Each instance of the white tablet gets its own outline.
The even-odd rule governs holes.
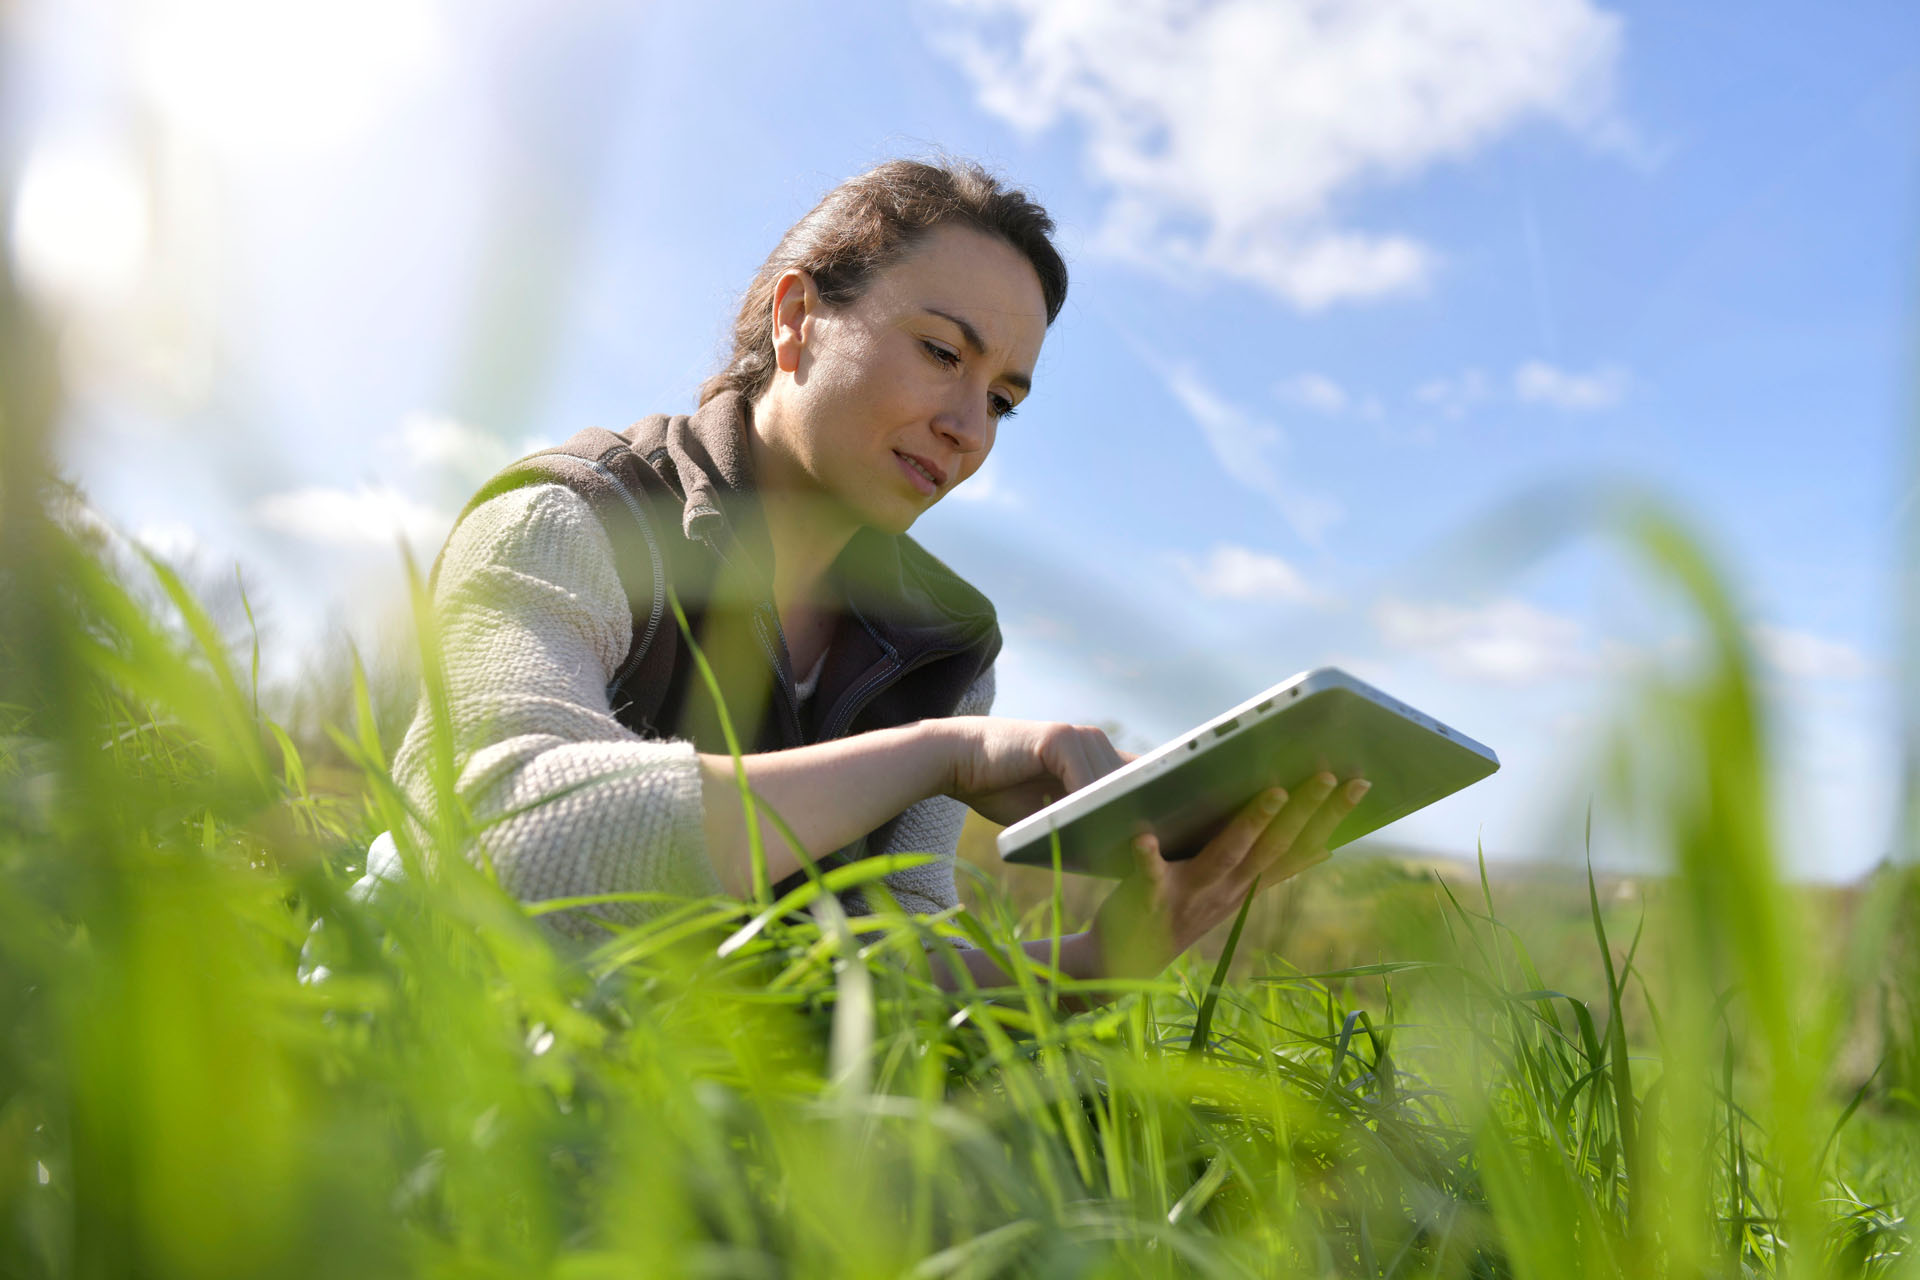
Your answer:
[[[1363,775],[1373,786],[1329,842],[1334,848],[1389,824],[1498,770],[1494,751],[1340,670],[1327,666],[1292,677],[1006,829],[998,837],[998,849],[1006,861],[1051,867],[1053,838],[1058,837],[1062,868],[1070,871],[1119,877],[1132,867],[1131,840],[1148,830],[1157,834],[1166,857],[1191,856],[1262,788],[1277,784],[1290,788],[1324,770],[1344,779]]]

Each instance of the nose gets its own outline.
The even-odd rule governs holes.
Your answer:
[[[957,452],[963,454],[977,453],[991,447],[995,424],[982,395],[969,397],[966,403],[954,403],[944,406],[934,417],[932,427],[935,434],[950,443]]]

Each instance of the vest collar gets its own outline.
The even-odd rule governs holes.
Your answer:
[[[751,402],[731,389],[714,397],[692,414],[649,419],[634,430],[633,448],[682,496],[682,528],[688,540],[745,557],[764,584],[772,581],[773,549],[755,492],[751,444]],[[990,601],[912,539],[862,527],[834,563],[829,572],[856,617],[887,646],[909,655],[935,650],[958,651],[989,644],[997,648],[997,621]]]
[[[660,416],[643,421],[633,432],[635,450],[682,498],[682,527],[687,540],[712,546],[739,546],[770,581],[772,563],[771,548],[754,493],[750,403],[736,391],[728,391],[705,403],[692,415]]]

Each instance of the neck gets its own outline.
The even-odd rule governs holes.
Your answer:
[[[823,587],[827,571],[857,530],[858,524],[820,495],[810,479],[781,443],[776,407],[764,402],[755,410],[751,440],[756,493],[773,549],[773,588],[775,605],[784,620],[797,611],[811,611],[827,604]]]

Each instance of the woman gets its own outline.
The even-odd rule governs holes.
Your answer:
[[[894,161],[841,184],[786,234],[748,288],[735,323],[733,355],[689,417],[651,417],[620,435],[594,430],[511,468],[477,497],[452,533],[436,573],[459,793],[488,828],[486,846],[504,887],[526,901],[629,890],[695,896],[753,889],[748,832],[722,720],[741,728],[747,777],[802,848],[768,821],[762,833],[772,880],[803,875],[803,849],[843,860],[892,851],[935,851],[940,861],[886,878],[887,889],[908,909],[936,911],[956,903],[951,862],[965,806],[1006,824],[1116,768],[1122,757],[1098,729],[989,717],[999,636],[990,604],[904,534],[918,516],[975,472],[1031,387],[1043,338],[1065,299],[1066,276],[1045,211],[973,165]],[[1136,865],[1085,932],[1060,940],[1062,969],[1080,979],[1150,975],[1237,907],[1255,879],[1271,885],[1322,858],[1327,838],[1367,785],[1322,774],[1294,791],[1268,790],[1192,859],[1165,861],[1150,836],[1135,848]],[[428,717],[422,712],[396,759],[396,775],[420,803],[430,800]],[[723,695],[716,705],[670,610],[683,605]],[[984,954],[965,950],[960,959],[983,986],[1010,981]],[[658,908],[608,906],[604,915],[631,920]]]

